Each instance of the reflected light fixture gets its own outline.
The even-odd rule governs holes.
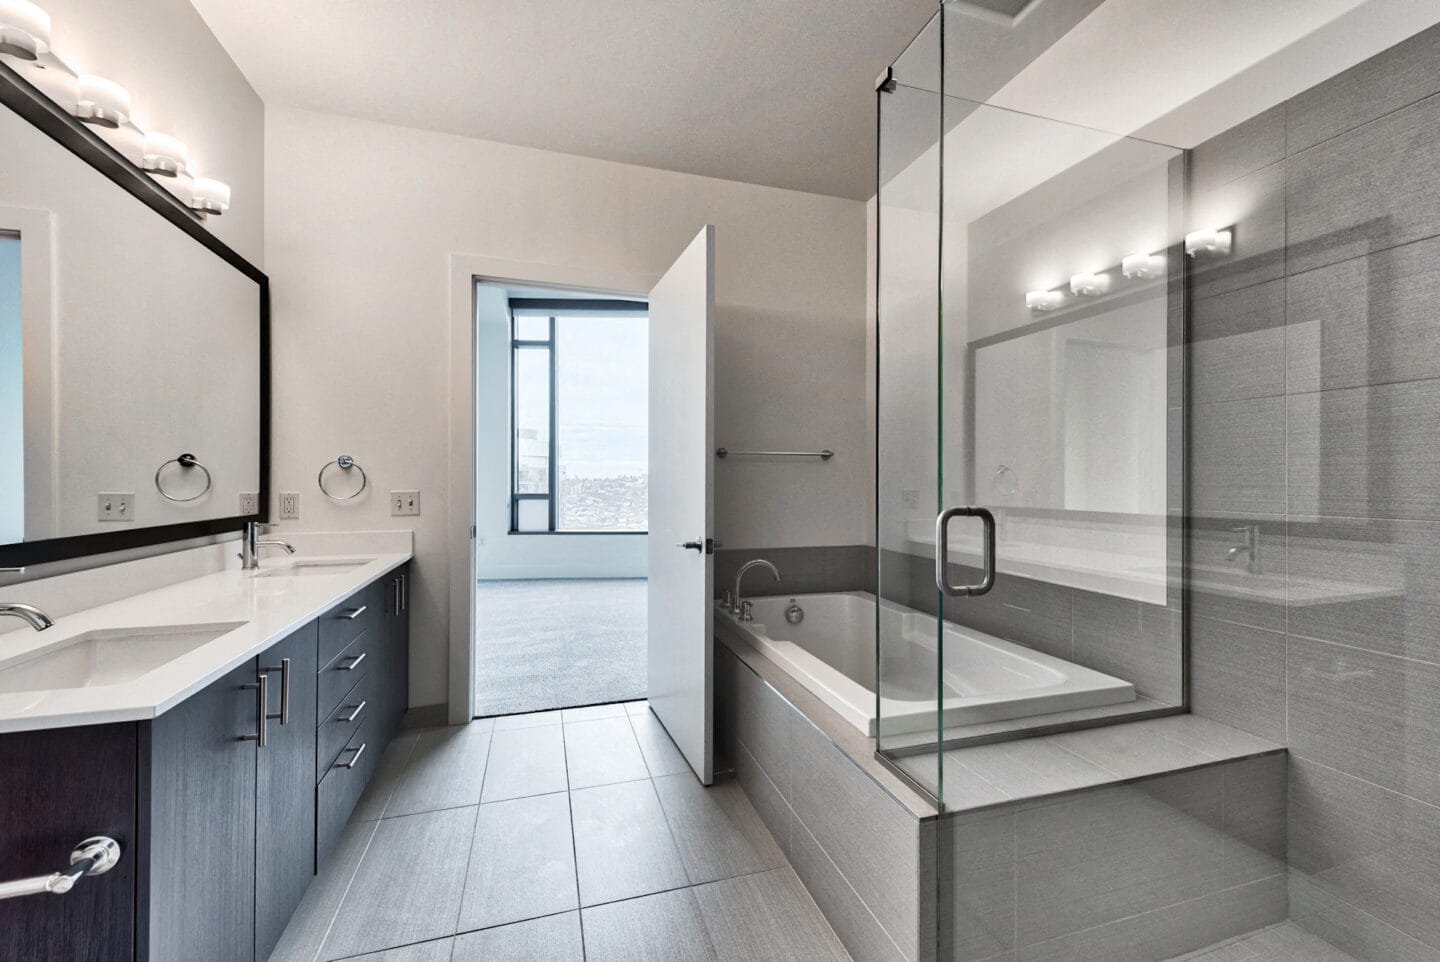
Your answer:
[[[89,124],[110,129],[114,129],[128,122],[131,109],[131,96],[124,87],[103,77],[82,74],[77,80],[77,96],[76,117]]]
[[[231,192],[229,185],[213,179],[197,177],[192,184],[192,197],[190,203],[192,209],[203,214],[218,216],[229,208]]]
[[[144,136],[141,168],[152,174],[169,177],[175,177],[184,172],[188,161],[188,152],[184,143],[173,137],[162,133],[150,132]]]
[[[50,50],[51,28],[51,18],[39,7],[28,0],[0,0],[0,54],[6,54],[27,61],[34,61]]]
[[[1131,254],[1123,258],[1121,267],[1123,276],[1128,279],[1148,279],[1160,276],[1164,273],[1166,266],[1166,257],[1162,254]]]
[[[1104,293],[1110,288],[1110,277],[1103,273],[1094,273],[1084,272],[1072,276],[1069,283],[1072,294],[1084,296],[1098,296]]]
[[[1026,307],[1032,311],[1049,311],[1059,307],[1063,302],[1064,296],[1060,291],[1039,290],[1026,292]]]
[[[1232,234],[1231,230],[1203,229],[1188,233],[1184,239],[1185,253],[1193,257],[1201,253],[1222,254],[1230,254],[1232,247]]]

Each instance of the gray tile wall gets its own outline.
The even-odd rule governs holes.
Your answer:
[[[1195,711],[1290,746],[1289,843],[1291,914],[1299,924],[1363,959],[1415,959],[1440,957],[1440,675],[1440,299],[1440,30],[1435,27],[1198,147],[1192,156],[1193,227],[1235,225],[1234,256],[1197,263],[1191,331],[1193,505],[1192,698]],[[1222,557],[1236,524],[1261,526],[1262,572],[1227,566]]]
[[[941,866],[940,957],[963,962],[987,960],[1151,960],[1176,956],[1286,918],[1285,756],[1270,755],[1043,800],[943,818],[939,829],[948,863]]]
[[[809,891],[856,961],[933,959],[934,939],[921,939],[920,821],[863,771],[723,644],[716,644],[717,749],[734,760],[737,779]]]

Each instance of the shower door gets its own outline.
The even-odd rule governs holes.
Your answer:
[[[1184,255],[1180,249],[1185,154],[1177,149],[989,103],[967,70],[965,19],[944,7],[894,64],[877,95],[879,126],[876,263],[877,599],[876,749],[904,775],[943,802],[945,748],[1180,710],[1184,705],[1180,565],[1182,503]]]

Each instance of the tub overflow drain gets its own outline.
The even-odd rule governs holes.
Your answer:
[[[785,611],[785,618],[788,623],[792,625],[798,625],[804,620],[805,614],[803,609],[797,604],[792,603]]]

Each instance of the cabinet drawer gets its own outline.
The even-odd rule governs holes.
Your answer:
[[[316,776],[317,781],[324,777],[356,732],[361,730],[367,716],[377,710],[375,685],[371,682],[376,676],[374,672],[365,672],[362,666],[363,675],[326,718],[320,724],[317,735]]]
[[[327,666],[320,670],[317,681],[318,693],[317,717],[327,718],[345,696],[356,684],[361,676],[372,673],[372,668],[378,668],[379,644],[379,630],[363,634],[337,655]]]
[[[319,664],[327,665],[364,633],[376,634],[383,618],[383,604],[385,596],[382,584],[376,583],[363,588],[319,618]]]
[[[322,864],[336,842],[366,785],[381,746],[369,744],[367,738],[373,726],[363,725],[354,734],[320,781],[317,790],[317,819],[316,828],[317,864]]]

